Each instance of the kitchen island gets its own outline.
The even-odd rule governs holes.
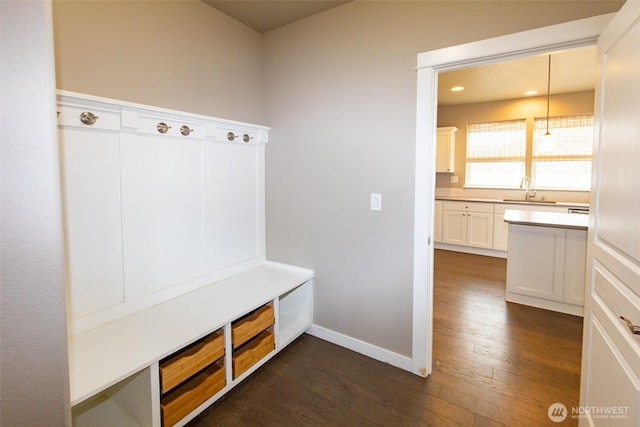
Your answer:
[[[509,228],[508,239],[506,301],[522,304],[579,316],[583,316],[588,215],[563,213],[515,210],[505,210],[504,219]]]

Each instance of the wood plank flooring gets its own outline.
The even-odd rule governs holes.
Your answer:
[[[547,410],[552,403],[560,402],[569,408],[578,406],[582,326],[582,318],[504,302],[506,260],[444,251],[436,251],[434,279],[434,371],[427,380],[308,335],[302,336],[189,424],[190,427],[235,426],[479,426],[524,426],[557,425],[549,420]],[[562,425],[578,425],[570,417]]]

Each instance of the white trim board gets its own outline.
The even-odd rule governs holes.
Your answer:
[[[437,84],[438,72],[479,65],[541,53],[596,44],[598,37],[615,14],[612,13],[479,41],[422,53],[417,56],[416,155],[415,164],[414,247],[413,302],[413,325],[411,371],[426,378],[432,370],[433,264],[433,204],[435,193],[435,142],[437,106]]]

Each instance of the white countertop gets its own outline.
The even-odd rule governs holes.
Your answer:
[[[552,212],[527,211],[507,209],[504,215],[504,221],[510,224],[563,228],[582,229],[586,230],[588,228],[589,216],[584,214],[557,213]]]
[[[589,203],[571,202],[550,202],[531,200],[527,201],[514,199],[503,199],[481,198],[462,197],[440,196],[436,196],[434,200],[453,201],[480,202],[489,203],[512,204],[534,205],[549,206],[556,206],[589,207]]]

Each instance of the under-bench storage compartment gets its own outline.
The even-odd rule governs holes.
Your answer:
[[[169,427],[175,424],[216,393],[224,388],[226,384],[226,377],[224,363],[225,348],[223,331],[219,329],[159,362],[162,420],[163,427]]]
[[[248,342],[233,353],[233,376],[235,379],[275,349],[275,342],[273,332],[266,330]]]
[[[176,386],[217,360],[221,358],[225,353],[224,346],[224,336],[221,330],[219,330],[198,341],[164,360],[160,364],[160,371],[161,393],[166,393]]]
[[[237,348],[274,324],[274,310],[272,305],[268,304],[262,306],[232,323],[232,337],[233,349]]]
[[[166,395],[162,397],[161,403],[163,426],[166,427],[172,426],[216,393],[225,387],[225,371],[223,361],[212,364],[194,377]]]

